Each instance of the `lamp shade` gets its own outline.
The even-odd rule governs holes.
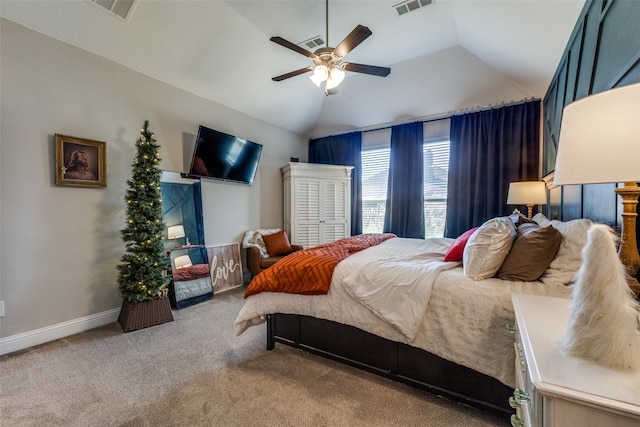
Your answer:
[[[181,255],[183,256],[179,256],[174,259],[174,264],[176,269],[179,269],[192,266],[192,261],[191,261],[189,256],[187,255]]]
[[[640,182],[640,83],[603,92],[578,100],[564,108],[554,175],[554,185],[576,184],[632,182]]]
[[[518,205],[538,205],[547,203],[546,186],[544,182],[540,181],[524,181],[522,182],[514,182],[510,183],[508,193],[507,204]]]
[[[319,88],[322,82],[327,80],[329,73],[327,67],[323,65],[319,65],[314,68],[313,73],[309,78],[313,81]]]
[[[185,237],[185,234],[184,229],[182,225],[175,225],[177,226],[172,226],[168,227],[168,239],[173,239]]]
[[[331,69],[329,73],[329,77],[326,84],[326,89],[332,89],[336,87],[344,80],[345,76],[345,72],[340,68],[336,66]]]

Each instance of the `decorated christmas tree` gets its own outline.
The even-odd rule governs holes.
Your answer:
[[[121,232],[122,238],[126,245],[126,252],[121,259],[122,263],[118,266],[119,272],[118,282],[123,298],[132,303],[152,300],[166,296],[167,279],[165,275],[168,259],[164,254],[164,227],[162,207],[162,196],[160,184],[161,171],[159,167],[159,146],[148,128],[148,121],[145,121],[140,138],[136,141],[137,153],[132,165],[132,177],[127,181],[128,187],[125,197],[127,208],[127,225]]]

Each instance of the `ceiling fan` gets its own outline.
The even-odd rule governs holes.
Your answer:
[[[310,58],[315,64],[271,78],[275,81],[280,81],[312,71],[310,78],[319,88],[325,82],[325,95],[332,94],[331,90],[336,88],[345,78],[345,71],[348,71],[384,77],[390,74],[390,68],[349,62],[342,62],[342,58],[372,34],[368,27],[359,25],[334,48],[329,47],[328,28],[328,0],[326,0],[326,47],[320,48],[313,52],[307,50],[278,36],[273,37],[269,40]]]

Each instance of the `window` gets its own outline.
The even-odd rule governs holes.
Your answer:
[[[390,154],[390,150],[388,147],[362,151],[362,215],[363,233],[381,233],[383,230],[387,190]]]
[[[425,142],[423,147],[424,169],[424,197],[425,237],[442,237],[444,232],[446,213],[448,168],[449,154],[449,140],[438,139],[434,141]],[[363,149],[362,154],[362,211],[363,233],[379,233],[383,231],[389,167],[390,150],[388,146],[384,148]]]
[[[423,146],[424,166],[424,204],[425,226],[425,237],[444,237],[444,232],[446,215],[447,193],[449,154],[449,140],[447,141],[426,142]]]

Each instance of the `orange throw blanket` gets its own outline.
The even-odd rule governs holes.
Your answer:
[[[295,252],[285,257],[269,268],[256,275],[247,287],[245,297],[262,292],[281,292],[306,295],[319,295],[328,293],[334,268],[342,260],[352,254],[369,247],[377,245],[384,241],[397,236],[391,233],[383,233],[381,234],[364,234],[350,237],[311,248]]]

